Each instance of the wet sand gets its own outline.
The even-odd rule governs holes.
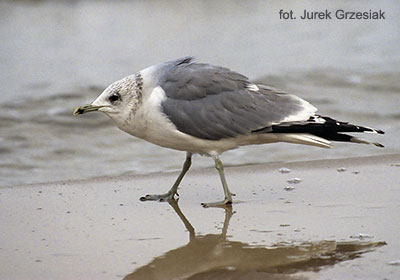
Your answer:
[[[381,156],[304,162],[276,163],[248,166],[226,167],[226,173],[231,189],[236,195],[232,208],[203,208],[199,203],[221,199],[222,191],[217,173],[214,169],[191,170],[183,180],[178,203],[139,202],[139,197],[145,194],[165,192],[173,182],[178,173],[161,173],[139,176],[123,176],[19,186],[0,189],[0,215],[1,219],[0,244],[0,279],[400,279],[400,154]],[[290,184],[286,181],[295,178],[302,179],[298,184]],[[290,173],[282,173],[277,170],[283,167],[290,169]]]

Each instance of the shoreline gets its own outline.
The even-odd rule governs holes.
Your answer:
[[[357,157],[326,159],[309,160],[299,161],[278,161],[272,162],[237,165],[233,165],[225,164],[223,168],[231,170],[238,171],[242,168],[245,172],[253,168],[258,169],[271,170],[278,169],[282,167],[289,167],[306,168],[310,167],[315,168],[324,168],[343,164],[355,166],[362,165],[368,165],[372,164],[383,163],[394,160],[400,165],[400,154],[384,154],[382,155],[376,155]],[[0,189],[30,187],[51,185],[58,184],[76,184],[94,182],[118,180],[129,180],[137,178],[143,179],[144,178],[158,176],[179,175],[180,170],[160,172],[159,171],[142,174],[128,174],[104,176],[92,177],[80,179],[73,179],[37,182],[38,183],[20,184],[5,186],[0,186]],[[186,175],[185,178],[191,174],[203,173],[205,171],[215,171],[215,167],[197,168],[193,165]]]

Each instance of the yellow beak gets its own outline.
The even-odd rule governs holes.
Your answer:
[[[90,104],[85,105],[81,106],[78,107],[74,110],[73,115],[77,115],[86,113],[89,112],[96,111],[105,106],[94,106]]]

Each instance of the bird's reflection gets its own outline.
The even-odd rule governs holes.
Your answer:
[[[171,201],[170,204],[182,221],[189,233],[190,239],[189,243],[184,246],[171,250],[161,256],[155,258],[151,263],[139,268],[123,279],[192,279],[304,279],[306,278],[294,275],[295,273],[305,271],[316,271],[325,266],[331,266],[339,262],[358,258],[363,254],[385,244],[385,242],[366,242],[354,241],[344,242],[328,241],[306,242],[299,244],[276,244],[268,247],[254,246],[238,241],[227,240],[227,233],[229,222],[233,214],[232,207],[225,207],[225,219],[221,234],[196,235],[194,228],[179,208],[177,201]]]

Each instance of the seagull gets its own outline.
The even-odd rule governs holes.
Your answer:
[[[224,193],[224,200],[201,204],[205,207],[217,207],[231,204],[233,195],[229,190],[220,156],[223,152],[247,145],[283,142],[308,145],[325,148],[331,147],[331,141],[336,141],[368,144],[383,147],[380,143],[363,140],[344,133],[355,132],[366,132],[384,134],[382,130],[352,124],[317,114],[317,109],[308,102],[294,95],[265,85],[252,83],[247,77],[224,67],[195,62],[192,56],[178,59],[151,66],[111,84],[90,104],[77,107],[72,114],[77,115],[95,111],[101,111],[110,117],[120,129],[127,133],[162,147],[186,152],[186,157],[181,172],[170,190],[164,194],[151,194],[140,198],[141,201],[169,201],[178,198],[178,187],[191,165],[193,153],[211,157],[219,174]]]

